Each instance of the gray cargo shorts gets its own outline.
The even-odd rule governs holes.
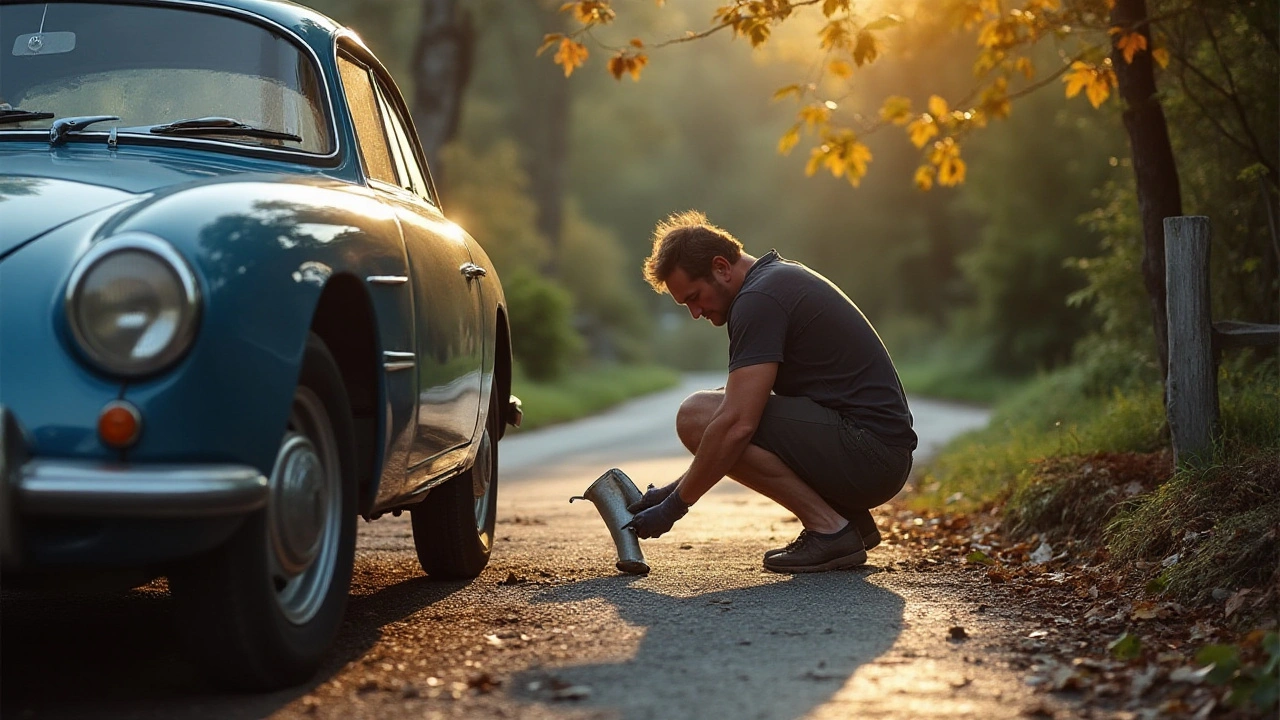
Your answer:
[[[808,398],[770,395],[752,443],[776,455],[835,510],[846,518],[861,525],[868,520],[867,511],[888,501],[902,489],[912,466],[911,452],[908,448],[887,446],[874,434],[860,427],[851,419]]]

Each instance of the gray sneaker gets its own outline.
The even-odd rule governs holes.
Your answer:
[[[870,532],[861,536],[865,550],[869,550],[877,546],[881,543],[882,538],[878,528],[873,527]],[[800,539],[799,537],[785,547],[772,549],[765,552],[764,557],[766,559],[795,549]]]
[[[862,539],[855,529],[849,528],[836,537],[822,537],[803,529],[797,539],[781,552],[765,558],[764,568],[774,572],[787,573],[816,572],[844,569],[865,564],[867,555]]]

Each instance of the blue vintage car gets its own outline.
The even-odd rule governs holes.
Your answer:
[[[390,76],[355,34],[305,7],[268,0],[132,0],[125,2],[7,2],[0,4],[0,542],[5,588],[52,578],[110,577],[134,585],[167,575],[182,631],[209,672],[234,687],[269,688],[300,682],[314,672],[342,621],[352,571],[357,520],[409,509],[418,556],[426,573],[439,578],[475,577],[489,560],[495,518],[499,437],[522,413],[511,391],[511,342],[502,287],[483,248],[443,214],[406,106]]]

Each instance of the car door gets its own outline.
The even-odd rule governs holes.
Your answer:
[[[385,190],[386,200],[397,211],[408,254],[415,309],[415,360],[418,385],[416,427],[408,459],[410,488],[455,468],[475,436],[480,407],[484,345],[480,286],[486,270],[473,264],[465,234],[441,214],[415,139],[397,94],[374,73],[375,89],[399,185]]]
[[[385,423],[382,470],[378,487],[378,501],[404,494],[411,447],[416,434],[417,388],[414,314],[414,301],[407,258],[402,255],[401,272],[370,274],[365,279],[378,324],[377,330],[382,350],[383,385],[386,393],[386,406],[378,411]],[[355,130],[362,168],[371,185],[398,186],[398,181],[389,142],[384,129],[374,84],[368,67],[341,53],[338,57],[338,69],[351,119]]]

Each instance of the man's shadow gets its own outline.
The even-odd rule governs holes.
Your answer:
[[[580,694],[579,686],[591,689],[588,696],[577,701],[589,707],[609,708],[624,718],[799,718],[831,699],[861,665],[870,662],[890,648],[902,630],[903,598],[867,580],[874,568],[859,571],[802,575],[749,587],[679,597],[635,586],[639,580],[623,576],[594,579],[549,589],[534,599],[533,603],[570,603],[602,598],[614,605],[622,619],[645,632],[633,657],[619,662],[589,663],[526,671],[512,679],[512,693],[519,698],[542,703]]]

